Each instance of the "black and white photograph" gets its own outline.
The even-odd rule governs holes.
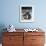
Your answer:
[[[34,14],[33,16],[34,12],[33,10],[34,10],[32,6],[30,6],[24,5],[25,6],[21,5],[23,6],[20,6],[20,21],[23,22],[32,22],[34,18]]]

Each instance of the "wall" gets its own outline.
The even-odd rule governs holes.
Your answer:
[[[45,3],[46,5],[46,0],[1,0],[1,9],[0,22],[0,26],[2,24],[6,26],[10,24],[12,24],[17,28],[25,28],[34,27],[38,27],[39,25],[46,28],[46,20],[45,22],[46,18],[46,8]],[[19,15],[20,17],[19,10],[19,6],[22,5],[33,5],[34,7],[35,12],[34,10],[35,21],[34,22],[26,23],[21,23],[19,20]]]

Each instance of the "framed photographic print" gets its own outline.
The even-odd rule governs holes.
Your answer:
[[[31,5],[21,5],[20,8],[20,22],[33,22],[34,20],[34,7]]]

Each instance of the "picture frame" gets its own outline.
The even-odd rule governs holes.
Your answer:
[[[34,22],[34,6],[32,5],[20,5],[20,22]]]

